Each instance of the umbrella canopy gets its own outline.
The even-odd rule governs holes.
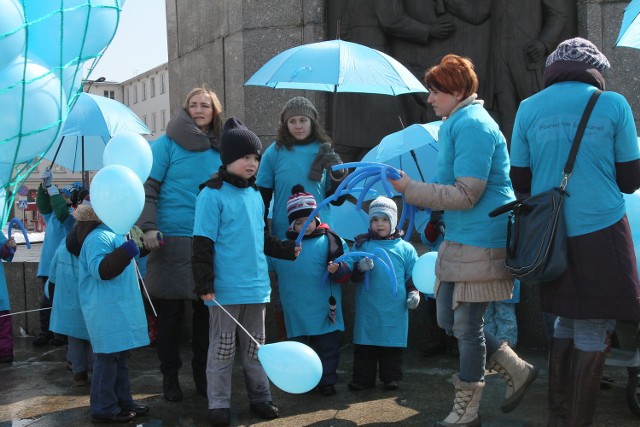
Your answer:
[[[414,92],[427,92],[427,90],[413,74],[395,59],[379,51],[362,45],[341,40],[333,40],[298,46],[287,50],[277,55],[260,68],[244,85],[266,86],[276,89],[292,89],[315,90],[333,92],[351,92],[396,95]]]
[[[625,9],[623,19],[618,38],[615,44],[617,46],[622,46],[640,49],[640,19],[637,18],[640,13],[640,0],[632,0]]]
[[[105,97],[92,95],[87,93],[80,93],[65,122],[59,138],[44,155],[43,157],[74,172],[82,172],[86,170],[98,170],[102,168],[102,156],[106,145],[113,135],[126,131],[141,134],[151,134],[150,130],[130,109],[120,102]]]

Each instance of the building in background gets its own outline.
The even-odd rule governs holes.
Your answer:
[[[124,104],[132,110],[146,125],[152,133],[148,135],[142,135],[149,141],[154,140],[165,134],[165,129],[170,117],[169,83],[168,64],[165,63],[121,83],[110,81],[105,76],[86,80],[83,90],[94,95],[108,97]],[[44,159],[22,185],[21,189],[25,195],[16,194],[15,203],[16,207],[15,214],[18,218],[23,219],[24,211],[20,209],[36,194],[42,172],[46,168],[52,167],[54,178],[53,183],[60,188],[73,182],[82,182],[81,173],[73,173],[65,168],[55,164],[52,166],[50,160]],[[25,226],[34,229],[37,225],[37,212],[29,212]],[[89,183],[97,171],[89,171],[87,179]],[[29,205],[29,210],[34,206]]]

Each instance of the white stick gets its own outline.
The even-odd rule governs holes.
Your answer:
[[[225,313],[241,328],[258,347],[258,349],[261,345],[241,324],[222,306],[214,299],[211,300]]]
[[[51,307],[48,307],[44,308],[29,310],[17,312],[15,312],[8,314],[4,315],[1,315],[0,318],[5,317],[28,313],[46,310],[51,310]]]

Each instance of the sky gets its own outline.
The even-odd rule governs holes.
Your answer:
[[[117,30],[112,41],[88,78],[95,79],[103,76],[109,81],[122,82],[168,61],[167,46],[165,0],[126,0],[123,5]],[[92,62],[88,61],[85,71]]]

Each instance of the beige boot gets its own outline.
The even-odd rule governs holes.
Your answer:
[[[457,373],[452,376],[455,391],[454,404],[451,413],[442,421],[435,424],[434,427],[448,427],[455,426],[476,427],[480,426],[480,421],[478,413],[480,401],[483,389],[485,385],[484,381],[480,382],[465,382],[460,379]]]
[[[501,405],[501,409],[505,414],[515,409],[522,399],[527,388],[537,377],[538,373],[538,369],[518,357],[516,353],[505,342],[501,346],[489,359],[486,365],[486,369],[496,371],[507,383],[507,387],[505,399]]]

